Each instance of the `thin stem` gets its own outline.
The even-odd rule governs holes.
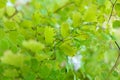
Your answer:
[[[112,73],[117,66],[118,64],[118,62],[120,58],[120,47],[116,41],[115,42],[115,43],[117,46],[119,50],[119,53],[116,60],[109,73],[107,77],[107,80],[109,80],[109,77],[111,73]]]
[[[113,7],[113,2],[110,0],[109,0],[112,5]]]
[[[116,41],[115,42],[115,43],[117,46],[120,52],[120,47]]]
[[[85,35],[83,34],[77,34],[73,36],[68,36],[62,39],[58,39],[60,40],[53,46],[56,47],[54,46],[59,46],[63,43],[61,42],[65,42],[71,40],[71,37],[74,38],[80,35]]]
[[[74,3],[72,2],[67,2],[67,3],[55,10],[53,13],[56,13],[62,9]]]
[[[108,80],[109,80],[109,77],[110,75],[114,70],[117,66],[118,64],[118,62],[120,58],[120,47],[117,42],[117,41],[114,40],[114,42],[116,45],[119,51],[118,53],[119,53],[116,60],[109,73],[108,74],[107,78],[105,79]],[[111,37],[113,36],[111,35],[110,35]]]
[[[115,0],[115,2],[113,4],[111,0],[110,0],[111,4],[112,4],[112,8],[109,18],[107,23],[109,23],[110,20],[112,16],[115,5],[117,1],[118,0]]]
[[[119,60],[120,56],[120,47],[117,42],[117,41],[114,40],[115,43],[119,50],[119,53],[116,60],[114,65],[112,67],[109,73],[108,74],[107,78],[105,79],[108,80],[109,80],[109,75],[113,72],[111,71],[115,71],[114,70],[118,64],[117,64]],[[108,1],[110,1],[112,5],[112,9],[108,20],[108,24],[112,16],[115,5],[117,1],[118,0],[115,0],[114,4],[111,0]],[[111,34],[110,36],[113,38]]]

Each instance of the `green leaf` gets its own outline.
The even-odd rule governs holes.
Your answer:
[[[17,0],[9,0],[13,3]]]
[[[4,33],[3,29],[0,28],[0,39],[3,39],[5,36],[5,31]]]
[[[23,46],[27,49],[31,50],[31,51],[36,53],[44,49],[45,46],[43,46],[45,45],[35,40],[30,40],[28,41],[23,41]]]
[[[17,36],[16,37],[14,33],[12,37],[10,34],[8,40],[10,47],[9,48],[12,52],[16,53],[19,49],[18,45],[19,47],[19,45],[17,41],[17,37],[19,39]]]
[[[34,12],[33,16],[32,17],[33,21],[35,25],[39,24],[41,19],[41,14],[38,12]]]
[[[102,25],[105,20],[104,15],[100,15],[97,17],[97,21]]]
[[[104,5],[106,0],[97,0],[97,3],[100,5]]]
[[[114,22],[113,20],[113,26],[112,24],[113,28],[119,28],[120,26],[120,21],[119,20],[115,20]]]
[[[38,74],[40,78],[45,79],[49,76],[51,70],[49,65],[48,67],[46,64],[47,63],[44,64],[43,63],[39,69],[39,70]],[[49,64],[49,63],[48,62],[48,64]],[[45,76],[44,77],[44,75],[45,75]]]
[[[15,30],[17,28],[17,24],[13,21],[8,21],[4,22],[4,23],[6,31],[7,30]]]
[[[2,8],[0,8],[0,18],[3,18],[4,14],[4,9]]]
[[[79,26],[81,22],[81,16],[80,12],[74,12],[72,16],[73,24],[74,27],[79,27]]]
[[[62,23],[61,27],[60,31],[61,29],[61,34],[64,39],[66,37],[69,36],[70,32],[69,24],[67,23]]]
[[[37,59],[31,59],[31,67],[33,71],[38,71],[39,67],[39,61],[38,63]]]
[[[20,67],[23,66],[24,60],[25,57],[21,54],[19,53],[15,54],[11,51],[8,50],[8,52],[7,50],[1,58],[1,61],[2,63],[12,65],[16,67]]]
[[[22,13],[18,12],[20,13],[15,14],[12,18],[13,20],[19,23],[21,22],[22,18],[23,18]]]
[[[36,76],[36,74],[32,72],[28,72],[24,77],[24,80],[35,80]]]
[[[7,0],[0,0],[0,8],[2,8],[6,6],[6,4]]]
[[[8,40],[7,39],[3,39],[1,40],[0,41],[0,57],[4,52],[4,51],[8,50],[10,46]]]
[[[7,6],[6,8],[6,12],[8,16],[12,16],[15,12],[15,8],[11,6]]]
[[[115,10],[118,16],[120,16],[120,9],[119,11],[120,7],[120,3],[116,3],[118,4],[115,4]]]
[[[90,5],[92,6],[88,6],[88,8],[85,13],[84,18],[85,21],[88,22],[96,22],[97,20],[97,10],[96,5]]]
[[[7,77],[12,78],[18,77],[18,71],[15,69],[5,69],[4,73],[2,74]]]
[[[67,55],[70,56],[74,56],[76,53],[76,49],[68,44],[67,43],[63,43],[60,47],[63,52]]]
[[[119,75],[120,74],[116,71],[113,71],[112,75],[115,75],[113,76],[118,77]]]
[[[35,54],[35,57],[38,61],[42,61],[49,58],[50,56],[49,55],[42,52]]]
[[[44,36],[45,34],[45,40],[47,44],[52,44],[54,40],[55,32],[54,28],[49,27],[45,27]]]
[[[32,21],[28,20],[23,20],[25,21],[22,21],[20,25],[21,25],[21,27],[27,28],[31,28],[33,25]]]

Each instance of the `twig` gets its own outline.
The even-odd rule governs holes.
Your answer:
[[[110,1],[112,5],[113,7],[113,2],[110,0],[109,1]]]
[[[116,60],[114,65],[112,67],[108,75],[108,76],[109,78],[109,76],[114,70],[117,66],[118,64],[118,62],[120,58],[120,47],[116,41],[115,42],[115,43],[117,46],[119,50],[119,53]],[[110,79],[108,79],[108,80],[109,80]]]
[[[117,46],[119,50],[119,53],[116,60],[114,65],[112,67],[109,73],[108,74],[108,75],[105,80],[109,80],[109,76],[116,67],[120,57],[120,48],[117,42],[117,41],[114,40],[114,41]],[[115,0],[114,4],[111,0],[108,1],[110,1],[112,5],[112,9],[107,23],[108,24],[112,16],[115,5],[117,1],[118,0]],[[112,35],[110,35],[112,39],[113,39]]]
[[[114,70],[117,66],[118,64],[118,62],[120,58],[120,47],[117,42],[117,41],[114,40],[114,42],[116,45],[119,51],[119,53],[116,60],[109,73],[108,74],[107,78],[105,79],[108,80],[109,80],[109,77],[110,75]],[[113,38],[111,34],[110,36]]]
[[[67,2],[67,3],[55,10],[53,13],[56,13],[62,9],[74,3],[72,2]]]
[[[85,35],[83,34],[77,34],[73,36],[68,36],[62,39],[58,39],[60,40],[56,43],[55,42],[54,48],[55,46],[59,46],[63,43],[61,42],[65,42],[71,40],[71,37],[74,38],[80,35]]]
[[[107,23],[109,23],[110,20],[112,16],[115,5],[117,1],[118,0],[115,0],[115,2],[113,4],[111,0],[110,0],[111,4],[112,4],[112,8],[109,18]]]
[[[112,71],[116,68],[118,64],[117,64],[119,60],[120,56],[120,48],[117,42],[115,40],[115,43],[117,46],[119,50],[119,53],[116,60],[114,65],[111,69],[109,74],[113,72]]]
[[[114,65],[111,69],[110,72],[112,72],[115,68],[116,67],[120,57],[120,47],[116,41],[115,42],[115,43],[117,46],[119,50],[119,53]]]

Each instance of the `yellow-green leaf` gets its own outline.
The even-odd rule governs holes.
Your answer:
[[[63,52],[67,55],[70,56],[74,56],[76,53],[76,49],[72,46],[66,43],[63,43],[60,47]]]
[[[64,39],[66,37],[69,36],[70,32],[69,25],[68,23],[63,23],[61,26],[61,34]]]
[[[0,0],[0,8],[1,8],[5,7],[7,0]]]
[[[2,57],[1,58],[1,62],[7,64],[12,65],[17,67],[21,67],[23,65],[24,59],[25,57],[21,54],[19,53],[15,54],[11,51],[6,51]]]
[[[81,21],[81,16],[79,12],[74,12],[72,16],[73,24],[74,27],[78,27]]]
[[[37,52],[43,49],[44,49],[44,44],[41,43],[35,40],[30,40],[28,41],[23,41],[23,46],[28,49],[31,50],[31,51],[36,53]]]
[[[48,27],[46,27],[44,32],[45,38],[45,40],[47,44],[52,44],[54,40],[55,32],[54,28]]]
[[[6,12],[8,16],[12,16],[15,12],[15,8],[11,6],[7,6],[6,8]]]

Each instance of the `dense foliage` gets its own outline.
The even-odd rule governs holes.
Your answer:
[[[12,4],[6,6],[7,0],[0,0],[0,80],[108,80],[108,75],[110,80],[120,80],[120,66],[115,66],[115,67],[110,74],[111,69],[115,63],[116,58],[118,54],[118,49],[114,43],[114,42],[110,35],[114,35],[114,28],[120,27],[120,19],[119,21],[120,13],[120,0],[32,0],[24,4],[16,3],[16,0],[10,0]],[[83,57],[79,60],[80,62],[80,68],[76,70],[74,64],[70,64],[69,58],[79,55]]]

